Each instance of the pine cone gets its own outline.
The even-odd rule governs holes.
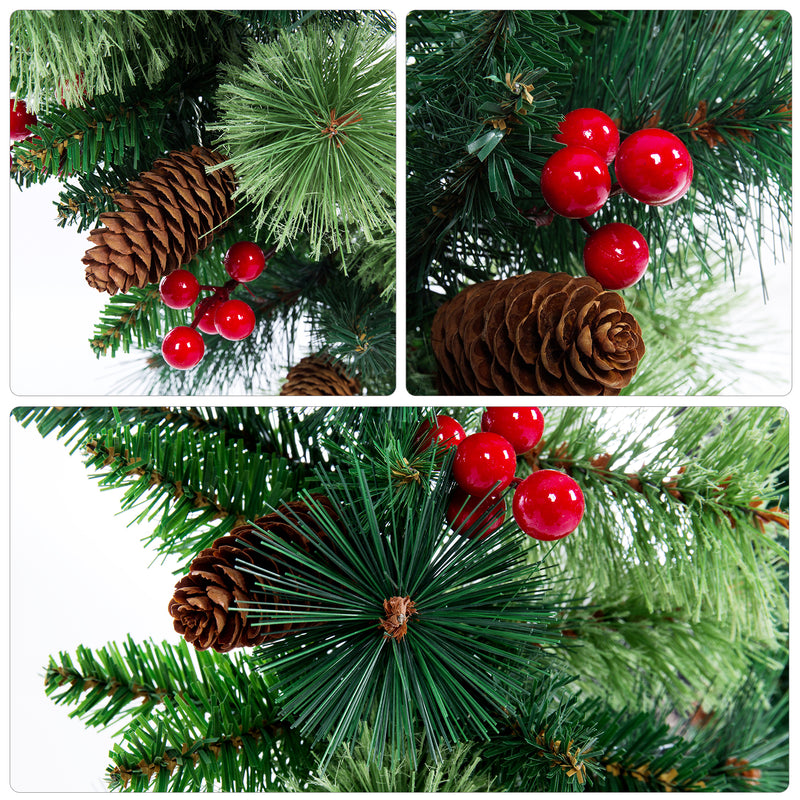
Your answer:
[[[226,225],[234,209],[232,196],[235,188],[235,177],[230,167],[208,173],[205,168],[223,162],[223,157],[218,153],[195,145],[189,152],[173,152],[167,157],[157,160],[150,171],[142,172],[138,179],[129,183],[127,192],[113,195],[119,211],[102,213],[99,220],[106,226],[91,231],[89,241],[96,246],[87,250],[82,260],[86,267],[86,279],[90,286],[113,295],[118,291],[125,293],[133,286],[142,288],[187,263],[211,242],[218,230]]]
[[[351,396],[360,395],[361,389],[359,382],[347,374],[343,366],[327,357],[317,355],[302,358],[300,362],[290,369],[285,382],[280,391],[280,396]]]
[[[297,623],[267,623],[261,613],[248,614],[248,609],[268,610],[270,606],[279,606],[282,611],[290,610],[290,603],[297,605],[296,598],[282,594],[279,587],[266,588],[267,578],[246,571],[249,564],[279,575],[289,574],[292,569],[285,564],[279,564],[262,550],[263,541],[258,531],[250,525],[243,525],[215,541],[210,548],[203,550],[192,562],[189,573],[178,581],[168,607],[175,630],[199,650],[211,648],[219,652],[226,652],[237,647],[250,647],[285,635],[289,630],[298,629]],[[309,553],[313,543],[275,512],[257,519],[254,525]],[[306,502],[287,502],[284,513],[290,519],[298,518],[321,539],[327,536],[312,516]],[[333,508],[326,497],[313,496],[331,518],[336,518]]]
[[[565,273],[534,272],[525,275],[469,286],[439,308],[433,320],[431,337],[433,350],[440,368],[441,391],[446,394],[557,395],[617,395],[631,380],[645,351],[640,328],[618,293],[604,290],[598,282],[589,277],[574,278]]]

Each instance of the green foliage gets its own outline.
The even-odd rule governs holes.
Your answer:
[[[313,763],[309,748],[289,729],[269,700],[269,679],[249,670],[243,656],[191,650],[182,639],[178,644],[135,643],[129,636],[121,648],[113,642],[94,651],[79,646],[74,657],[65,652],[50,660],[45,677],[46,691],[56,703],[75,706],[69,716],[82,718],[88,726],[102,726],[121,722],[121,743],[115,744],[110,754],[114,763],[108,770],[109,787],[131,791],[286,790],[286,779],[299,786]]]
[[[313,791],[347,794],[359,792],[484,792],[492,789],[492,780],[477,754],[478,748],[473,745],[463,744],[458,745],[438,762],[431,759],[425,755],[424,742],[420,741],[418,749],[422,755],[419,763],[414,765],[408,760],[395,764],[386,756],[381,762],[373,758],[370,751],[371,733],[366,727],[357,744],[352,748],[345,746],[337,755],[336,763],[328,769],[322,769],[309,781],[308,788]],[[292,791],[302,791],[298,782],[290,787]]]
[[[45,673],[45,691],[56,704],[74,706],[69,717],[79,717],[90,727],[127,722],[136,717],[153,715],[168,696],[173,700],[179,695],[195,698],[200,694],[208,695],[223,688],[223,675],[243,666],[240,660],[231,661],[213,652],[197,652],[194,661],[184,640],[176,646],[163,643],[159,646],[152,642],[135,643],[129,635],[121,648],[115,642],[94,650],[78,645],[74,657],[62,651],[57,658],[51,657]],[[203,677],[211,675],[210,685],[203,685]]]
[[[374,231],[393,227],[395,172],[395,57],[387,35],[367,24],[347,25],[334,31],[312,26],[299,29],[272,42],[253,44],[246,63],[229,65],[215,99],[220,117],[220,147],[230,156],[225,163],[233,167],[239,182],[237,193],[255,219],[255,225],[282,247],[307,229],[315,258],[330,249],[352,249],[351,237],[357,233],[371,241]]]
[[[742,689],[729,699],[727,706],[709,715],[682,716],[642,693],[632,694],[629,708],[620,712],[597,698],[582,698],[567,679],[549,676],[533,681],[523,711],[505,733],[495,738],[484,750],[484,759],[505,791],[753,791],[782,791],[787,785],[786,759],[788,730],[786,726],[787,697],[778,694],[770,698],[758,697],[753,673]],[[752,769],[760,770],[757,778],[744,771]]]
[[[347,366],[350,374],[357,374],[362,384],[368,386],[371,393],[389,394],[394,388],[394,370],[396,357],[395,310],[372,286],[350,285],[351,280],[339,273],[332,276],[320,289],[316,297],[316,307],[311,316],[311,332],[319,347]]]
[[[334,29],[350,24],[369,24],[386,33],[393,33],[395,29],[395,20],[392,12],[377,10],[323,9],[309,10],[275,9],[271,10],[259,9],[226,12],[235,15],[247,24],[249,33],[258,41],[268,41],[274,39],[284,31],[292,31],[305,26],[315,26]]]
[[[355,275],[359,282],[366,287],[373,287],[379,290],[382,298],[388,302],[394,301],[396,278],[396,238],[393,231],[386,231],[386,238],[377,238],[371,242],[366,242],[354,253],[347,256],[347,260],[342,262],[342,270],[349,275]]]
[[[37,114],[42,108],[64,101],[68,108],[79,107],[98,95],[113,94],[123,101],[139,83],[153,89],[173,63],[182,63],[185,71],[203,64],[218,47],[233,48],[237,40],[226,19],[218,14],[199,11],[40,10],[17,10],[11,16],[11,87],[17,96],[25,99],[30,110]]]
[[[601,410],[546,409],[546,445],[535,464],[569,470],[585,491],[587,509],[580,529],[551,554],[549,562],[572,581],[590,588],[591,607],[571,619],[579,646],[564,653],[572,673],[583,677],[583,690],[608,695],[624,705],[635,684],[649,676],[656,686],[663,686],[671,701],[684,708],[697,701],[699,691],[721,696],[738,686],[749,662],[770,661],[785,645],[789,601],[784,584],[788,568],[788,553],[782,528],[767,513],[784,491],[775,478],[788,460],[788,418],[781,408],[698,408],[655,412],[646,409],[626,414],[625,428],[608,425]]]
[[[473,528],[451,532],[444,516],[451,487],[448,462],[430,486],[420,485],[416,506],[401,503],[374,505],[375,487],[356,452],[340,463],[336,475],[320,475],[321,491],[334,505],[337,521],[308,497],[315,518],[326,534],[324,541],[299,519],[286,519],[311,542],[308,552],[264,532],[260,549],[292,570],[277,576],[256,566],[252,571],[270,581],[279,596],[275,603],[259,611],[265,621],[313,625],[294,629],[285,638],[266,642],[257,649],[254,660],[275,673],[278,705],[302,734],[327,741],[324,762],[328,763],[341,743],[355,743],[361,723],[370,719],[373,730],[372,752],[417,761],[415,727],[422,724],[433,757],[468,737],[484,738],[497,729],[498,719],[508,711],[510,693],[522,686],[531,670],[543,669],[541,645],[559,642],[552,629],[556,599],[544,593],[545,576],[538,564],[527,564],[521,542],[509,525],[478,541]],[[379,621],[392,613],[384,603],[407,596],[416,604],[416,615],[409,614],[406,634],[397,638],[384,634]]]

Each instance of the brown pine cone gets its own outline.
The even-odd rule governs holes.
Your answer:
[[[86,279],[90,286],[113,295],[119,291],[125,293],[133,286],[142,288],[190,262],[198,252],[208,246],[219,229],[225,227],[234,209],[235,177],[230,167],[207,173],[206,168],[221,163],[224,159],[219,153],[195,145],[189,152],[173,152],[155,162],[152,169],[143,173],[128,185],[127,192],[114,195],[114,200],[120,211],[101,213],[100,220],[105,227],[92,230],[88,239],[93,245],[81,259],[86,266]]]
[[[192,562],[189,573],[179,580],[168,606],[175,630],[199,650],[211,648],[219,652],[226,652],[237,647],[258,645],[270,639],[280,638],[300,626],[296,623],[267,621],[270,606],[279,608],[283,612],[299,606],[295,597],[282,594],[280,586],[270,585],[267,577],[254,575],[248,570],[249,564],[277,575],[288,575],[292,568],[277,562],[263,551],[263,541],[258,531],[250,525],[242,525],[215,541],[210,548],[203,550]],[[255,525],[284,541],[309,553],[314,543],[284,520],[279,513],[271,513],[256,520]],[[294,521],[299,520],[322,539],[327,536],[312,516],[306,502],[288,502],[283,510],[285,516]],[[336,518],[332,505],[324,496],[313,496],[331,518]]]
[[[439,308],[433,320],[431,337],[433,350],[439,366],[441,390],[444,394],[513,395],[617,395],[631,380],[645,351],[640,328],[618,293],[604,290],[598,282],[589,277],[574,278],[565,273],[534,272],[529,274],[469,286]]]
[[[287,378],[280,392],[280,396],[355,396],[361,394],[361,388],[359,383],[356,379],[349,376],[342,365],[325,356],[317,355],[305,357],[289,371]]]

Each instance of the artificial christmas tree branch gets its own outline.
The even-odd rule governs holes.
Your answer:
[[[124,98],[142,79],[149,87],[157,83],[174,59],[190,67],[198,67],[215,50],[224,45],[229,47],[235,40],[235,20],[218,13],[174,11],[165,12],[151,11],[128,12],[114,11],[19,11],[11,16],[11,43],[25,42],[27,46],[12,46],[11,73],[12,86],[19,96],[27,96],[35,113],[53,97],[69,106],[80,106],[87,98],[112,93]]]
[[[367,25],[346,25],[334,32],[311,26],[270,43],[253,45],[246,64],[231,64],[219,89],[221,148],[230,154],[224,165],[234,169],[240,182],[236,197],[248,204],[255,216],[255,226],[282,247],[308,228],[313,257],[319,258],[324,249],[351,250],[350,233],[357,231],[371,240],[374,229],[394,227],[388,200],[394,196],[394,100],[386,85],[394,75],[394,55],[387,45],[387,37]],[[261,124],[266,112],[270,117],[267,125]]]
[[[130,643],[122,660],[113,648],[53,658],[47,680],[53,697],[91,724],[125,726],[109,772],[116,788],[168,790],[374,790],[416,787],[507,791],[774,790],[786,785],[788,577],[784,516],[768,510],[787,491],[788,425],[785,411],[770,408],[598,409],[559,406],[540,410],[545,442],[532,463],[574,482],[586,506],[577,528],[560,540],[545,541],[519,514],[517,496],[536,474],[523,456],[509,462],[518,473],[498,502],[501,524],[488,512],[459,521],[450,502],[463,487],[463,457],[430,435],[447,413],[456,417],[444,428],[468,437],[483,424],[484,410],[365,407],[316,409],[19,409],[16,416],[77,450],[86,441],[98,441],[115,463],[100,468],[101,483],[122,489],[123,508],[144,500],[139,518],[161,551],[185,554],[185,575],[164,588],[177,633],[196,643],[198,670],[168,648],[156,653]],[[177,484],[186,497],[201,490],[228,514],[213,527],[174,496]],[[295,486],[278,487],[294,452],[303,458]],[[474,769],[462,784],[442,770],[459,763]],[[486,416],[490,436],[500,423],[496,408]],[[242,650],[207,657],[205,647]],[[252,521],[229,532],[236,513]]]
[[[121,648],[113,642],[94,651],[83,647],[77,647],[74,658],[63,651],[57,659],[51,658],[45,673],[45,690],[55,703],[76,706],[69,716],[81,717],[87,726],[104,726],[129,721],[133,717],[152,714],[167,696],[175,700],[178,694],[188,697],[196,696],[199,688],[209,697],[218,693],[233,674],[234,662],[207,654],[192,656],[184,642],[174,646],[149,642],[136,643],[129,636]]]

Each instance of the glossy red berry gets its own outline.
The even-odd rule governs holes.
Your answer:
[[[505,438],[512,446],[517,454],[527,453],[541,440],[544,428],[544,418],[539,408],[533,407],[488,407],[481,417],[481,430],[485,432],[493,432]]]
[[[646,240],[638,229],[623,223],[610,223],[599,228],[588,236],[584,246],[583,257],[586,272],[608,290],[625,289],[637,283],[646,270],[649,260],[649,248]]]
[[[209,334],[218,334],[215,318],[217,309],[224,301],[218,297],[212,296],[201,301],[198,305],[195,312],[196,326],[203,332]]]
[[[466,437],[465,431],[458,421],[446,415],[436,415],[436,424],[433,428],[427,418],[420,427],[415,437],[415,443],[420,450],[429,449],[435,440],[438,448],[448,448],[456,445]]]
[[[619,131],[612,119],[602,111],[592,108],[579,108],[567,113],[559,126],[559,133],[554,136],[555,140],[568,145],[578,145],[588,147],[596,152],[606,164],[610,163],[616,156],[619,146]]]
[[[501,496],[495,493],[485,498],[471,496],[459,487],[455,487],[450,497],[445,515],[455,532],[460,533],[469,533],[470,537],[477,535],[482,539],[500,527],[505,519],[505,504]]]
[[[650,205],[667,205],[676,201],[688,191],[693,177],[693,163],[687,148],[679,138],[670,132],[659,128],[648,128],[637,131],[629,136],[621,143],[614,167],[617,180],[624,191],[636,199]]]
[[[159,286],[159,291],[163,302],[169,307],[175,309],[187,308],[195,303],[199,295],[199,282],[195,275],[188,270],[178,269],[163,277]]]
[[[550,208],[558,215],[569,218],[581,218],[591,215],[601,208],[608,198],[611,186],[611,181],[608,167],[601,157],[592,149],[582,146],[569,145],[550,156],[543,167],[541,178],[542,195]]]
[[[17,100],[10,98],[10,138],[14,141],[21,141],[27,139],[32,135],[28,127],[37,123],[37,117],[33,114],[28,112],[26,104],[23,100]]]
[[[520,528],[533,538],[549,541],[559,539],[573,532],[580,524],[584,511],[584,496],[578,484],[569,476],[559,471],[543,469],[533,473],[522,481],[515,490],[512,503],[513,515]]]
[[[514,476],[516,469],[516,456],[513,448],[507,440],[496,433],[480,432],[468,436],[458,444],[452,469],[455,482],[468,494],[482,497],[491,491],[498,493],[508,486]]]
[[[258,277],[265,268],[265,254],[257,244],[247,241],[241,241],[231,246],[224,256],[223,263],[226,270],[229,275],[240,282],[249,282]]]
[[[251,307],[242,300],[230,299],[221,303],[216,309],[215,320],[217,331],[223,338],[231,340],[242,340],[251,334],[255,326],[255,316]]]
[[[193,328],[186,326],[178,326],[170,331],[165,337],[162,343],[162,354],[166,362],[171,366],[178,369],[188,369],[197,365],[204,355],[205,347],[201,334]]]

